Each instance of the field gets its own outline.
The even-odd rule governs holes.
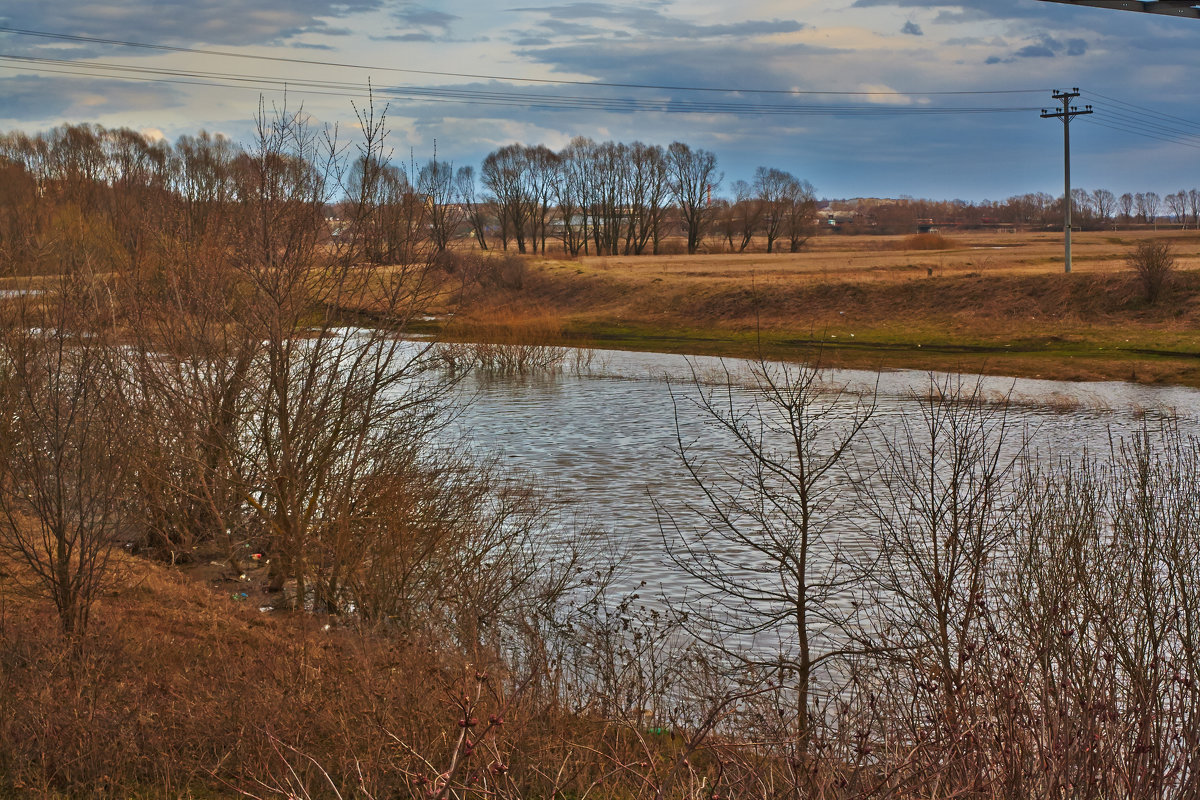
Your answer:
[[[948,234],[942,250],[911,249],[913,237],[823,236],[812,239],[802,253],[758,253],[652,256],[528,257],[522,288],[479,294],[463,316],[494,332],[499,319],[517,339],[526,319],[542,332],[548,316],[556,318],[567,340],[615,348],[787,358],[809,356],[819,347],[827,364],[873,368],[910,367],[1077,380],[1111,379],[1200,385],[1200,234],[1192,232],[1078,232],[1074,238],[1072,275],[1064,274],[1061,232]],[[1138,240],[1151,237],[1169,241],[1177,260],[1172,287],[1156,304],[1149,304],[1126,259]],[[482,329],[461,320],[448,334],[466,338]]]

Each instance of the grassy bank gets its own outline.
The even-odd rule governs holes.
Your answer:
[[[119,554],[112,584],[96,606],[90,630],[82,640],[62,637],[50,603],[29,598],[21,589],[25,567],[0,557],[0,797],[161,799],[446,797],[433,790],[452,783],[454,796],[567,796],[584,797],[602,781],[619,787],[620,796],[635,796],[630,786],[645,781],[640,770],[629,776],[615,765],[639,761],[647,772],[671,767],[681,745],[673,733],[646,734],[648,722],[635,713],[627,724],[563,704],[544,676],[511,669],[493,645],[458,642],[432,629],[384,630],[330,616],[260,610],[257,587],[230,570],[184,570]]]
[[[761,352],[773,358],[805,358],[818,347],[830,364],[870,368],[942,369],[1073,380],[1126,380],[1200,385],[1200,235],[1168,234],[1178,259],[1172,289],[1151,306],[1124,259],[1136,238],[1091,232],[1078,236],[1073,274],[1063,274],[1060,240],[1049,234],[967,236],[951,238],[949,250],[903,250],[904,239],[831,237],[816,240],[810,251],[798,254],[750,254],[578,259],[528,258],[521,288],[490,289],[476,293],[448,335],[521,337],[524,328],[544,342],[547,316],[555,317],[564,341],[623,349],[738,356]]]

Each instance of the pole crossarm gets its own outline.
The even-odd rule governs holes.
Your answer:
[[[1078,88],[1070,92],[1060,92],[1056,90],[1051,97],[1063,103],[1063,110],[1052,112],[1042,109],[1041,118],[1055,118],[1062,119],[1064,124],[1068,124],[1074,117],[1093,113],[1091,104],[1087,105],[1081,110],[1076,106],[1070,105],[1070,100],[1079,96]]]
[[[1188,18],[1200,19],[1200,3],[1193,0],[1043,0],[1041,1],[1080,6],[1088,6],[1107,9],[1131,11],[1176,16]]]

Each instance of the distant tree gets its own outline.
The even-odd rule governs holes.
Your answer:
[[[1014,224],[1039,228],[1052,224],[1056,202],[1054,198],[1046,193],[1028,193],[1009,198],[1007,202],[1010,218]],[[1057,219],[1061,224],[1061,216]]]
[[[479,196],[473,167],[468,165],[458,168],[455,178],[455,188],[458,196],[461,200],[467,221],[471,227],[473,235],[481,250],[488,251],[487,235],[488,213],[488,204]]]
[[[1103,225],[1107,223],[1112,217],[1116,210],[1117,202],[1115,195],[1111,191],[1104,189],[1098,189],[1092,192],[1092,203],[1095,210],[1098,222]]]
[[[1188,191],[1188,201],[1192,222],[1194,227],[1200,229],[1200,190],[1194,188]]]
[[[1125,192],[1118,199],[1119,208],[1120,208],[1123,221],[1127,223],[1132,220],[1132,216],[1135,205],[1135,198],[1131,193]]]
[[[758,167],[754,177],[754,190],[761,207],[762,221],[762,229],[767,241],[767,253],[773,252],[775,242],[784,232],[796,180],[790,173],[773,168]]]
[[[463,208],[460,203],[452,163],[432,159],[421,168],[418,177],[418,190],[427,208],[427,217],[432,243],[436,252],[444,252],[464,219]]]
[[[724,177],[717,171],[717,159],[714,153],[701,149],[693,149],[683,142],[674,142],[668,147],[667,160],[670,189],[681,214],[686,231],[688,253],[693,254],[697,251],[711,217],[710,201],[711,193],[717,189]]]
[[[641,255],[649,242],[654,253],[658,253],[661,240],[669,188],[665,153],[660,146],[635,142],[626,150],[629,163],[628,182],[629,212],[625,251]]]
[[[1179,190],[1181,191],[1165,196],[1164,201],[1170,213],[1174,218],[1175,222],[1186,228],[1188,217],[1188,207],[1189,205],[1188,194],[1186,190]]]
[[[495,198],[500,225],[501,248],[507,249],[510,238],[515,240],[519,253],[526,253],[526,230],[532,204],[527,177],[528,165],[525,148],[513,143],[489,154],[484,160],[481,171],[481,178],[484,186]]]
[[[785,231],[789,244],[789,251],[794,253],[799,251],[816,230],[816,202],[815,191],[811,184],[804,180],[795,179],[787,184],[785,220]]]
[[[1143,196],[1144,207],[1147,219],[1157,230],[1157,221],[1161,205],[1161,198],[1156,192],[1146,192]]]
[[[1158,213],[1161,205],[1161,200],[1160,196],[1153,192],[1139,192],[1134,195],[1134,202],[1137,215],[1140,221],[1156,225]]]
[[[535,253],[540,248],[543,255],[546,251],[546,245],[551,213],[551,199],[554,195],[554,186],[558,178],[558,156],[544,145],[527,147],[525,152],[527,195],[530,208],[528,216],[530,223],[530,235]]]
[[[117,243],[124,256],[124,268],[136,273],[148,264],[152,248],[170,205],[166,194],[170,185],[169,171],[171,164],[170,150],[164,141],[152,142],[143,134],[129,129],[107,130],[100,137],[107,164],[105,180],[109,190],[102,193],[101,207],[107,217]]]
[[[212,226],[224,221],[223,214],[234,195],[232,164],[241,150],[223,135],[212,135],[202,131],[196,136],[182,136],[176,143],[171,171],[172,187],[181,200],[185,215],[186,227],[181,233],[185,241],[200,241],[213,232]]]
[[[723,243],[722,247],[731,252],[733,251],[737,228],[736,212],[732,201],[723,197],[718,197],[712,201],[710,209],[712,217],[710,228]]]
[[[588,250],[589,232],[589,213],[592,187],[590,173],[591,154],[596,146],[593,141],[584,137],[576,137],[559,154],[558,166],[559,174],[555,186],[559,215],[562,223],[561,236],[565,252],[572,257]]]
[[[36,141],[22,135],[0,135],[0,269],[6,274],[28,274],[36,269],[38,244],[47,214],[46,203],[38,199],[45,196],[43,183],[36,165]]]
[[[1081,228],[1091,227],[1094,223],[1095,213],[1091,193],[1083,189],[1076,188],[1072,190],[1073,207],[1072,212],[1072,225]]]
[[[588,151],[589,207],[592,225],[592,239],[597,253],[615,254],[620,252],[621,236],[627,211],[629,167],[627,157],[627,147],[611,141],[596,145]]]
[[[743,180],[738,180],[733,184],[734,196],[734,201],[731,208],[733,225],[732,230],[736,233],[737,241],[736,248],[738,252],[744,252],[759,228],[764,212],[764,204],[753,186]],[[735,246],[731,238],[730,245]]]

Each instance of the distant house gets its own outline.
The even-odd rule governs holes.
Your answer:
[[[831,208],[826,208],[818,211],[817,216],[818,222],[822,227],[831,228],[837,230],[857,223],[861,216],[860,212],[853,210],[835,210]]]

